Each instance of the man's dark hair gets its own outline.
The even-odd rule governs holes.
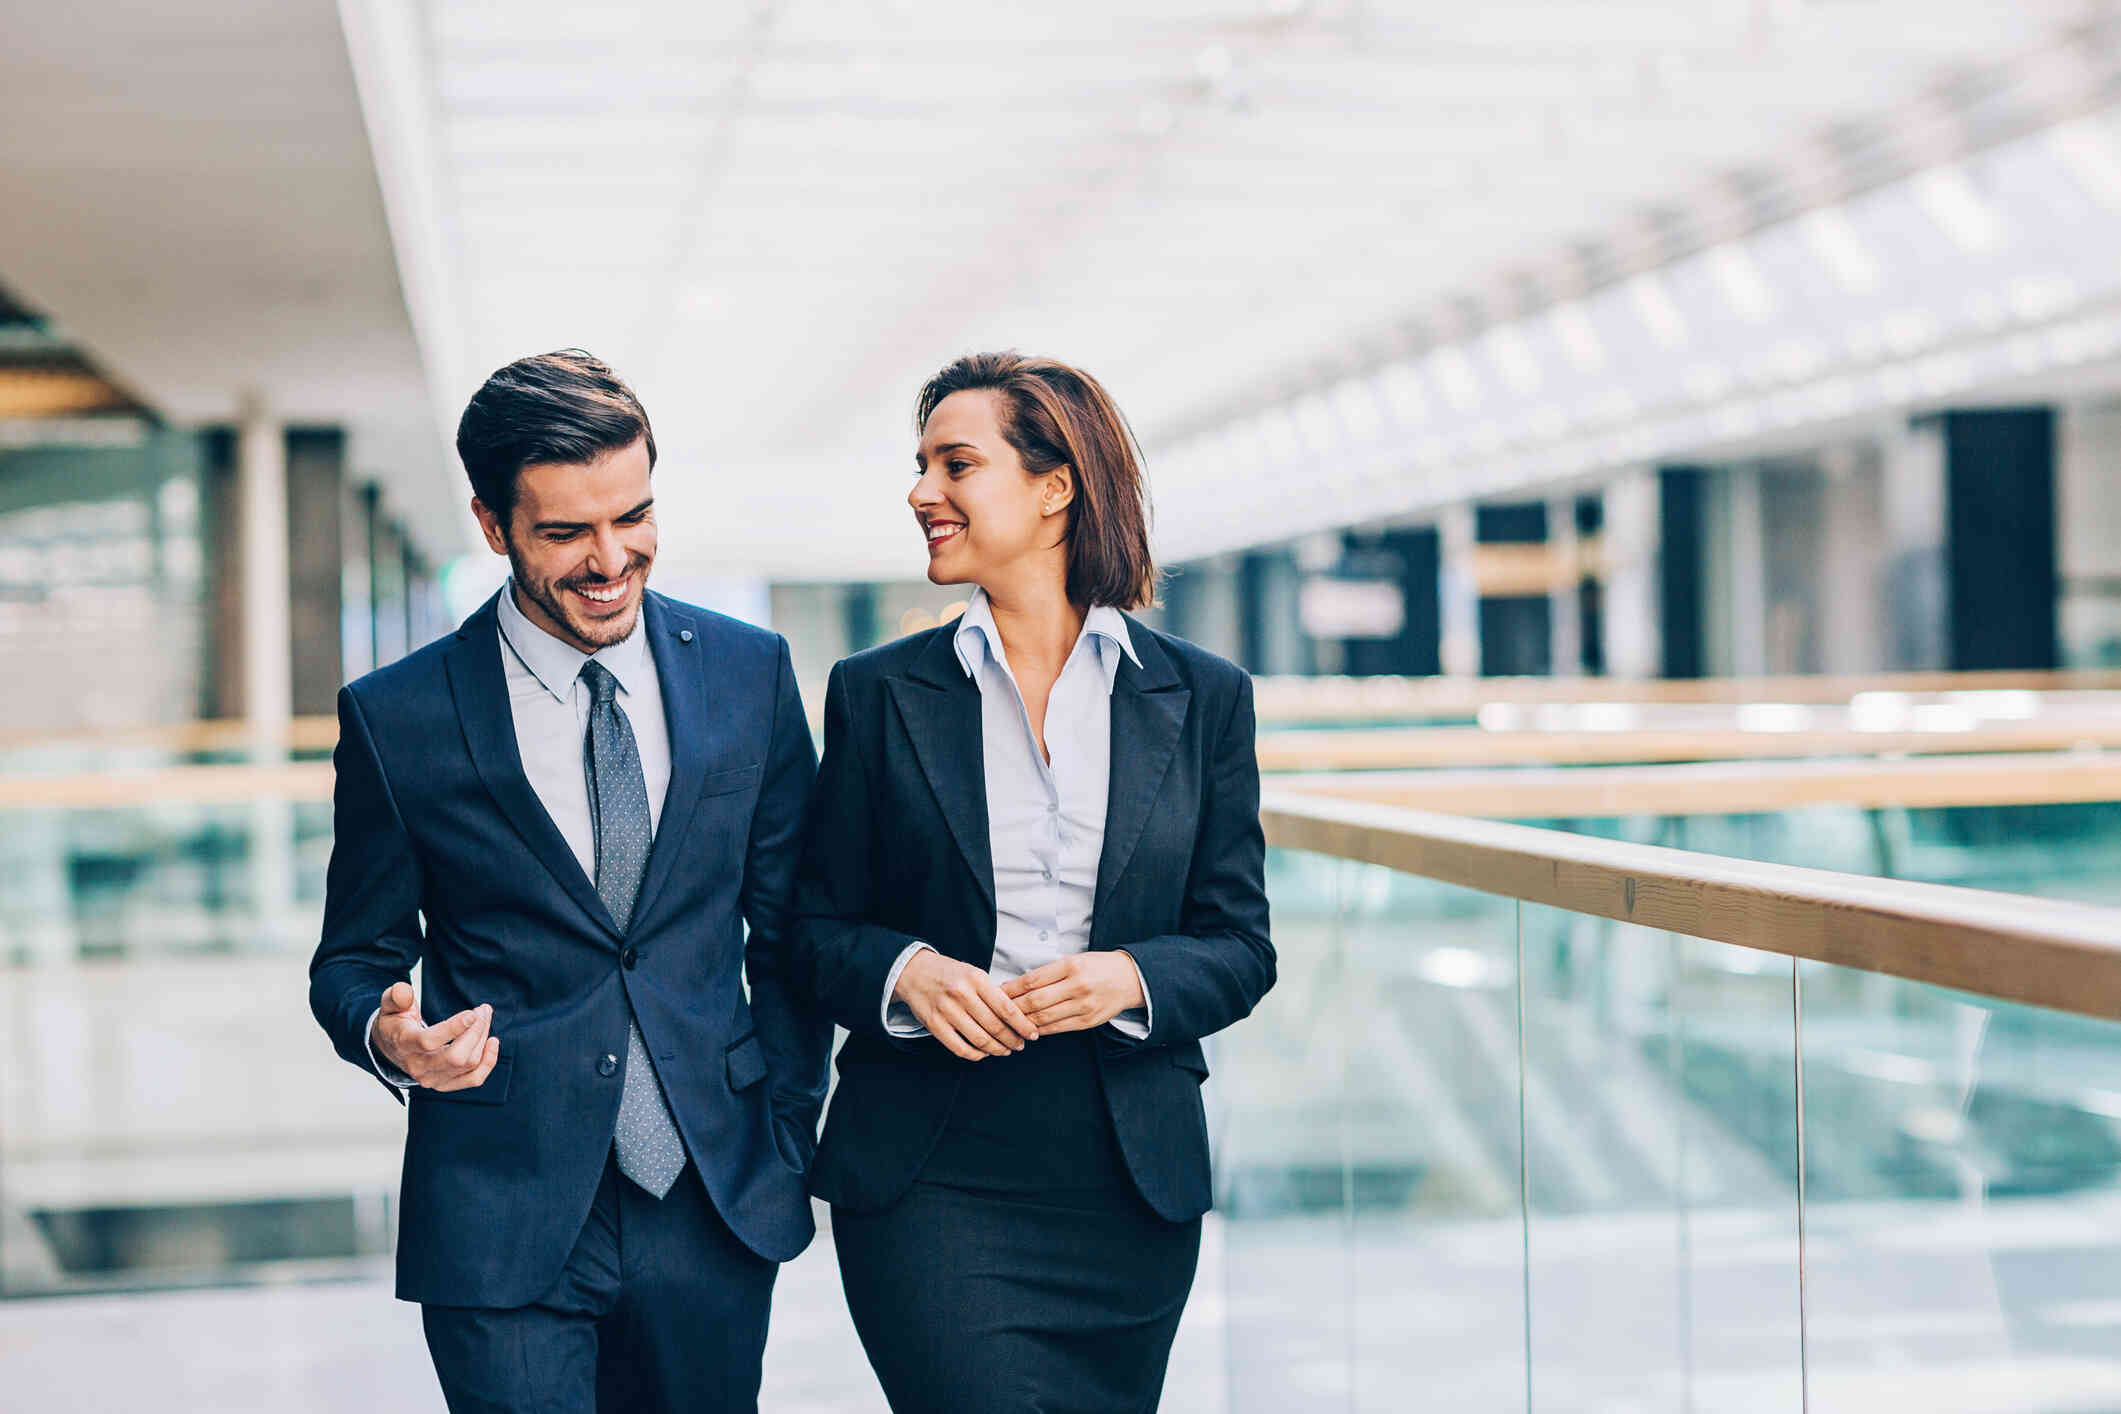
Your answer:
[[[492,374],[472,398],[459,422],[455,445],[476,495],[507,527],[512,518],[519,473],[527,466],[543,464],[581,464],[644,439],[651,469],[656,459],[656,445],[648,417],[632,390],[603,362],[581,349],[565,349],[516,360]]]

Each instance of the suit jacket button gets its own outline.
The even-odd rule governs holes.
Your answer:
[[[609,1077],[615,1074],[618,1068],[618,1058],[613,1054],[607,1053],[601,1057],[597,1064],[597,1069],[600,1076]]]
[[[688,629],[680,632],[679,637],[682,642],[689,643],[693,640],[694,636],[693,632]]]
[[[627,947],[621,952],[620,959],[623,967],[628,970],[632,970],[636,968],[638,961],[637,951],[631,947]]]

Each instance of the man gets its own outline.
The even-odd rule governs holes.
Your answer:
[[[469,403],[456,437],[488,545],[509,559],[511,581],[455,633],[341,690],[335,821],[323,931],[311,968],[311,1007],[343,1058],[379,1076],[410,1109],[400,1211],[397,1295],[421,1303],[430,1352],[452,1411],[755,1411],[772,1281],[814,1234],[803,1181],[826,1084],[831,1028],[792,1001],[782,973],[799,827],[816,760],[784,639],[647,591],[658,540],[651,479],[656,447],[644,409],[606,365],[577,350],[523,359],[495,373]],[[424,962],[422,996],[408,984],[414,961]]]

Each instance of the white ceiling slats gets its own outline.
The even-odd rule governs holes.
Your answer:
[[[924,561],[901,504],[913,390],[942,361],[973,346],[1017,346],[1082,362],[1114,388],[1150,447],[1167,547],[1185,553],[1287,531],[1287,468],[1266,461],[1254,514],[1208,448],[1245,436],[1230,410],[1311,397],[1297,417],[1261,416],[1305,456],[1345,459],[1306,478],[1323,491],[1339,475],[1387,510],[1395,480],[1376,460],[1388,448],[1476,459],[1534,427],[1555,441],[1645,409],[1834,367],[1835,319],[1918,248],[1944,224],[1969,237],[2016,193],[1930,192],[1924,231],[1894,231],[1909,213],[1848,210],[1673,269],[1655,297],[1625,283],[1569,304],[1570,248],[1642,239],[1656,212],[1720,232],[1734,173],[1833,169],[1831,131],[1890,128],[1922,100],[2000,65],[2072,50],[2060,36],[2098,10],[2078,0],[1728,0],[1708,4],[1503,0],[1451,5],[1330,0],[1091,0],[1063,7],[827,0],[722,5],[660,0],[610,6],[407,0],[421,15],[462,356],[439,382],[456,392],[507,357],[567,343],[591,345],[636,381],[659,426],[667,554],[704,571],[785,577],[911,577]],[[2055,298],[2032,232],[2005,216],[1979,261],[2023,259],[2021,302]],[[1562,308],[1515,324],[1509,290],[1528,272]],[[1461,299],[1474,304],[1462,346],[1422,353]],[[1852,325],[1887,339],[1888,310]],[[2037,193],[2058,211],[2085,197]]]

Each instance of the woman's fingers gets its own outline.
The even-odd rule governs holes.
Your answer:
[[[999,1018],[977,988],[968,995],[954,999],[978,1032],[966,1031],[966,1037],[990,1055],[1006,1055],[1022,1048],[1024,1041],[1016,1035],[1010,1026]]]
[[[1001,990],[1009,997],[1018,999],[1045,986],[1065,980],[1072,975],[1072,958],[1066,957],[1024,973],[1001,984]]]
[[[1037,1029],[1017,1002],[1000,987],[983,977],[980,980],[980,995],[993,1013],[1024,1041],[1035,1040],[1038,1034]],[[1008,1043],[1011,1038],[1004,1036],[1003,1040]],[[1012,1049],[1022,1049],[1018,1043]]]
[[[1084,1000],[1090,990],[1078,979],[1070,977],[1051,982],[1021,995],[1015,1004],[1035,1026],[1037,1014],[1059,1005]]]
[[[1087,1001],[1066,1001],[1033,1015],[1042,1032],[1050,1033],[1083,1028],[1096,1014],[1096,1008]]]
[[[984,1026],[975,1019],[964,998],[956,995],[951,995],[944,998],[940,1009],[943,1017],[965,1043],[981,1054],[990,1055],[1003,1055],[1008,1053],[1006,1047],[992,1037]]]
[[[962,1059],[976,1061],[983,1058],[982,1053],[961,1037],[957,1026],[948,1016],[943,1007],[938,1005],[925,1023],[931,1035],[955,1055]]]

